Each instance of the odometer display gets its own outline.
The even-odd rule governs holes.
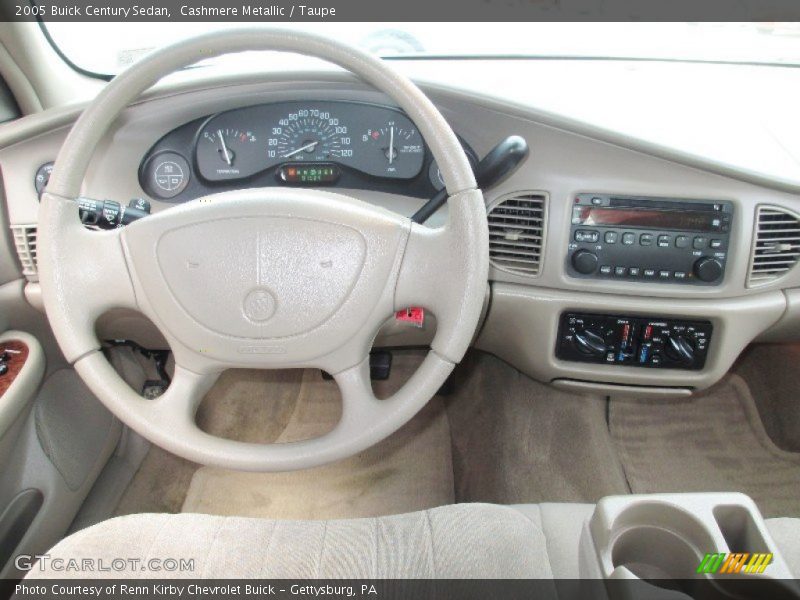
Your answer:
[[[340,175],[340,170],[335,164],[291,164],[281,166],[278,172],[279,179],[287,184],[296,185],[330,184],[336,182]]]

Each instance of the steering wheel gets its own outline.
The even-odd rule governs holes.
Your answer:
[[[39,276],[47,316],[64,355],[91,390],[123,422],[156,445],[194,462],[241,470],[274,471],[312,467],[353,455],[387,437],[410,419],[434,395],[467,350],[479,320],[487,284],[488,264],[488,231],[484,201],[459,140],[430,100],[410,81],[382,61],[359,50],[316,35],[279,30],[245,29],[201,36],[156,51],[113,79],[79,117],[59,152],[39,213]],[[229,53],[258,50],[292,52],[324,59],[351,71],[389,96],[414,120],[438,163],[450,198],[447,224],[437,230],[412,223],[410,219],[344,195],[309,189],[261,188],[213,194],[155,214],[113,231],[92,231],[80,224],[76,200],[95,148],[124,108],[163,76],[199,61]],[[202,431],[195,423],[196,408],[222,371],[229,368],[318,368],[332,374],[342,393],[342,417],[334,429],[319,438],[282,444],[254,444],[219,438]],[[155,400],[143,398],[126,385],[103,355],[93,327],[99,315],[116,306],[139,310],[161,330],[173,350],[176,371],[168,390]],[[373,396],[369,373],[369,350],[380,327],[395,311],[410,306],[422,306],[436,315],[438,327],[431,348],[417,371],[391,398],[379,400]]]

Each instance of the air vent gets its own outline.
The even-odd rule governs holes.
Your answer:
[[[773,206],[761,206],[757,208],[755,237],[748,280],[748,287],[753,287],[768,284],[785,274],[796,265],[800,256],[800,216],[786,209]]]
[[[501,198],[491,206],[488,215],[490,242],[490,260],[493,266],[501,270],[518,275],[529,277],[537,276],[540,272],[543,244],[546,201],[546,196],[538,192],[517,192]]]
[[[37,231],[36,226],[29,225],[25,226],[13,226],[12,230],[17,253],[22,267],[23,273],[29,281],[34,282],[38,281],[37,256]]]

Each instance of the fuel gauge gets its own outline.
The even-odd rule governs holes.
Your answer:
[[[368,154],[370,162],[375,164],[377,170],[395,178],[412,178],[419,174],[424,160],[424,145],[421,136],[417,130],[411,127],[397,125],[393,120],[379,128],[367,130],[362,136],[362,142],[370,146],[370,150]]]

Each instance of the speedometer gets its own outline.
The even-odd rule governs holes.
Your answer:
[[[311,108],[301,108],[284,116],[271,128],[267,143],[267,161],[289,161],[298,162],[309,161],[314,162],[335,160],[344,162],[353,155],[348,127],[328,111]]]

